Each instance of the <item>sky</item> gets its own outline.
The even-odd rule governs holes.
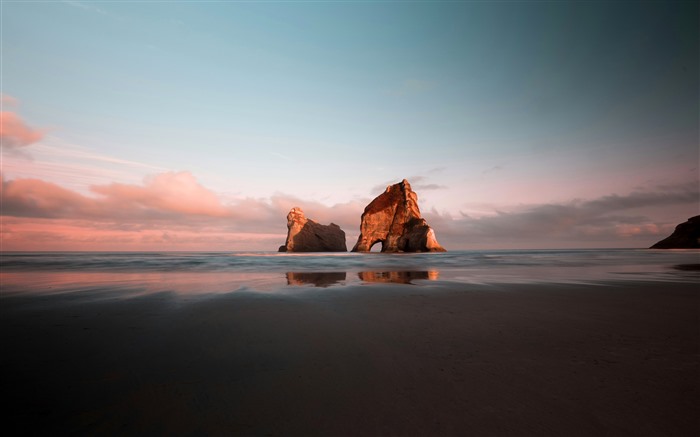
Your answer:
[[[311,220],[341,225],[352,248],[359,234],[360,216],[365,206],[389,185],[407,178],[417,193],[421,212],[447,250],[490,249],[647,247],[670,234],[676,225],[700,213],[699,78],[698,2],[521,2],[197,1],[1,1],[2,177],[2,250],[123,250],[276,250],[286,238],[286,215],[293,206],[301,207]]]

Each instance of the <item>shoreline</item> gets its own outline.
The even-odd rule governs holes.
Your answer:
[[[14,434],[48,433],[113,434],[374,435],[690,435],[700,432],[700,423],[695,417],[700,396],[700,297],[693,282],[603,282],[603,286],[558,283],[481,285],[425,281],[416,286],[380,283],[323,288],[295,287],[298,292],[262,293],[245,291],[195,296],[163,292],[109,300],[107,290],[92,290],[102,298],[93,300],[76,294],[2,296],[1,337],[4,352],[0,364],[10,429]]]

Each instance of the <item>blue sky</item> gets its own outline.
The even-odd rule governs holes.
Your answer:
[[[419,193],[420,206],[447,248],[528,246],[633,246],[650,244],[698,210],[698,5],[693,2],[184,2],[107,1],[2,2],[2,109],[17,115],[27,127],[43,133],[42,140],[3,150],[3,180],[39,179],[95,200],[101,197],[92,187],[119,184],[144,187],[160,174],[185,172],[231,209],[254,201],[266,209],[282,198],[299,203],[309,216],[341,222],[351,242],[358,232],[361,209],[384,185],[408,178]],[[280,210],[280,230],[271,217],[259,217],[259,228],[245,224],[216,227],[222,233],[284,234],[285,211]],[[577,217],[561,220],[561,231],[527,222],[551,206],[575,208]],[[588,217],[582,207],[601,199],[631,199],[648,200]],[[263,249],[270,243],[252,239],[245,247]],[[510,232],[488,230],[501,219]],[[334,209],[354,216],[333,218]],[[10,216],[21,225],[22,211]],[[29,233],[17,245],[31,241]],[[80,220],[64,214],[61,220]]]

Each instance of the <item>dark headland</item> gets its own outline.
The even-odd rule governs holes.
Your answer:
[[[658,242],[650,247],[653,249],[696,249],[700,248],[700,215],[689,218],[686,222],[677,225],[672,235]]]

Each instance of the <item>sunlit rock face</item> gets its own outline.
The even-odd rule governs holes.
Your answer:
[[[685,222],[678,225],[670,236],[651,246],[652,249],[687,249],[700,248],[700,215],[689,218],[686,222]]]
[[[339,226],[333,223],[329,225],[323,225],[306,218],[302,210],[297,207],[293,207],[287,216],[287,221],[288,233],[285,245],[279,247],[279,252],[347,252],[345,234]]]
[[[446,250],[437,242],[434,232],[420,214],[416,193],[412,191],[409,181],[405,180],[401,182],[387,187],[385,191],[371,202],[365,209],[361,217],[360,235],[356,244],[352,250],[354,252],[368,252],[375,243],[382,243],[382,252],[442,252]]]

